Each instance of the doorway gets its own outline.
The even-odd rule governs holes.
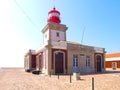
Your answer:
[[[55,55],[55,74],[63,74],[64,72],[64,66],[63,62],[64,54],[61,52],[56,52]]]
[[[117,63],[116,62],[112,62],[112,69],[115,70],[117,69]]]
[[[99,55],[97,55],[96,63],[97,65],[97,72],[101,72],[102,70],[101,66],[102,66],[101,62],[102,64],[102,57]]]

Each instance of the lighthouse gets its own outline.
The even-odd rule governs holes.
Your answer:
[[[48,12],[48,22],[59,23],[57,24],[61,23],[60,16],[60,12],[57,10],[56,10],[55,6],[51,11]]]
[[[77,42],[69,41],[67,39],[66,32],[68,28],[65,24],[61,24],[60,13],[54,6],[52,9],[53,10],[48,11],[47,15],[48,13],[47,23],[43,28],[41,31],[43,35],[43,45],[36,51],[30,50],[28,51],[30,52],[26,53],[24,63],[25,61],[25,69],[26,71],[33,70],[38,70],[42,72],[40,73],[47,74],[64,74],[82,73],[90,73],[103,72],[105,69],[105,61],[104,57],[105,53],[105,49],[103,48],[95,47],[93,46],[83,45]],[[75,36],[79,38],[81,36]],[[74,74],[76,75],[78,74]]]

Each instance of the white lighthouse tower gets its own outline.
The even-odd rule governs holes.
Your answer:
[[[67,28],[66,25],[60,24],[61,23],[60,16],[60,12],[57,10],[56,10],[55,6],[53,9],[48,12],[48,19],[47,20],[48,24],[44,27],[42,31],[43,35],[43,40],[44,44],[47,44],[48,42],[55,41],[57,42],[63,40],[61,41],[66,41],[66,32]]]

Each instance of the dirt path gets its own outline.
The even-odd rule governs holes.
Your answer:
[[[92,90],[91,80],[93,76],[95,80],[95,90],[120,90],[120,74],[113,74],[115,73],[109,74],[104,74],[88,75],[81,75],[81,80],[78,81],[72,80],[72,83],[70,83],[70,77],[68,75],[60,76],[58,80],[58,76],[52,75],[51,77],[47,75],[32,75],[34,74],[24,72],[24,70],[22,69],[0,69],[0,90]]]

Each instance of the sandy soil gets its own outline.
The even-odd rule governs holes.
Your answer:
[[[92,90],[92,77],[94,77],[94,89],[97,90],[120,90],[120,73],[98,74],[86,75],[82,75],[80,76],[81,80],[76,81],[74,80],[73,79],[71,84],[70,82],[70,77],[69,75],[65,75],[59,76],[59,80],[58,77],[58,76],[53,75],[50,77],[51,76],[40,74],[42,75],[35,75],[31,73],[24,72],[24,70],[22,69],[0,69],[0,90]]]

